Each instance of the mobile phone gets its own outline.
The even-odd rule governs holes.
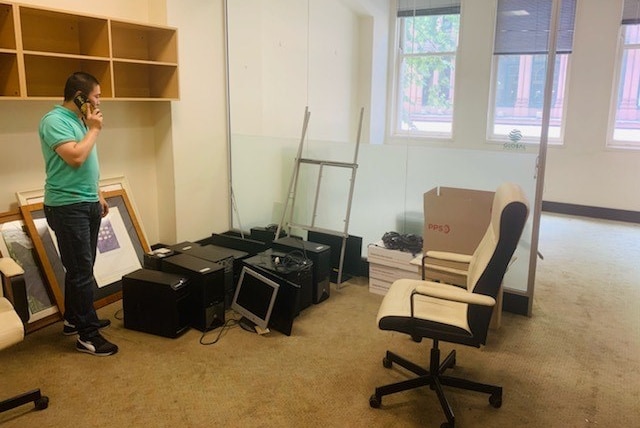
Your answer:
[[[88,99],[84,94],[80,93],[80,94],[76,95],[73,100],[76,105],[80,110],[83,116],[86,117],[87,115],[88,110],[89,106],[89,102]]]

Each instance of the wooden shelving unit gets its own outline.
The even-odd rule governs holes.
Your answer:
[[[61,98],[65,80],[73,71],[86,71],[96,76],[100,80],[103,99],[159,100],[174,100],[179,98],[178,79],[177,30],[173,28],[127,22],[11,3],[0,3],[0,99]]]
[[[0,97],[20,97],[20,89],[17,56],[15,31],[13,9],[10,5],[0,3]]]

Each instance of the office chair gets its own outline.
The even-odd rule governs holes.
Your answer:
[[[1,281],[0,292],[0,350],[18,343],[24,339],[24,327],[29,317],[28,302],[23,270],[12,258],[0,258],[0,277]],[[0,401],[0,412],[7,411],[28,403],[33,402],[36,410],[42,410],[48,407],[48,397],[42,395],[40,389],[35,389],[19,395]],[[7,296],[12,298],[14,305],[3,295],[3,289],[7,290]]]
[[[397,280],[390,287],[381,304],[377,317],[378,327],[382,330],[390,330],[408,334],[416,343],[427,337],[432,340],[429,368],[423,368],[387,350],[382,366],[389,368],[395,363],[416,374],[419,377],[376,388],[369,401],[372,408],[380,408],[383,396],[427,385],[436,393],[447,420],[440,427],[451,428],[455,427],[455,417],[443,391],[443,385],[490,394],[489,404],[498,409],[502,404],[502,388],[445,375],[446,370],[455,367],[456,354],[454,349],[441,363],[440,359],[439,340],[469,346],[479,347],[485,343],[495,300],[506,270],[520,238],[528,215],[528,204],[520,187],[512,183],[503,183],[497,190],[493,200],[491,220],[486,233],[469,261],[466,289],[453,285],[438,282],[404,279]]]

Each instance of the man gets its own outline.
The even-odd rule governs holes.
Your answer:
[[[62,262],[65,268],[65,304],[63,333],[69,335],[78,334],[76,345],[78,351],[100,356],[114,355],[119,348],[105,339],[98,330],[111,324],[109,320],[99,320],[94,307],[94,290],[96,283],[93,271],[96,256],[98,235],[101,219],[108,214],[108,206],[99,189],[99,165],[96,146],[96,142],[103,125],[103,116],[99,108],[101,91],[98,80],[88,73],[77,72],[68,77],[64,90],[64,101],[43,116],[40,123],[39,132],[46,170],[44,209],[47,222],[55,233]],[[79,96],[88,102],[83,105],[74,101]]]

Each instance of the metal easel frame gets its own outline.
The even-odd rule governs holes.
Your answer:
[[[342,280],[343,265],[346,243],[348,236],[348,231],[356,174],[358,166],[357,161],[360,142],[364,111],[364,108],[361,108],[356,142],[354,152],[353,162],[344,162],[306,158],[302,158],[302,153],[308,125],[310,114],[307,106],[305,113],[303,123],[302,134],[295,160],[295,164],[288,191],[287,199],[283,211],[282,217],[275,236],[278,238],[283,227],[287,227],[287,235],[289,235],[292,227],[298,228],[303,230],[319,232],[342,237],[342,242],[340,254],[338,275],[337,280],[337,286],[340,287]],[[346,216],[343,220],[344,224],[343,230],[334,230],[318,227],[314,224],[317,215],[319,194],[320,192],[322,175],[324,167],[329,167],[346,168],[351,170],[350,186],[347,204]],[[292,223],[300,168],[303,164],[315,165],[319,166],[318,176],[311,223],[310,225]],[[291,201],[288,220],[285,225],[285,218],[287,214],[287,209],[289,205],[289,201]]]

